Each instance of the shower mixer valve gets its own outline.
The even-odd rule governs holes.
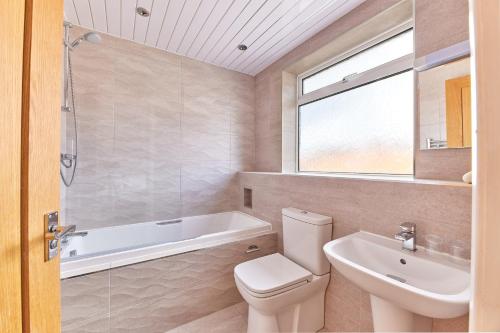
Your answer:
[[[76,160],[76,155],[70,154],[66,154],[68,153],[62,154],[62,152],[60,156],[61,164],[66,168],[71,168],[73,165],[73,161]]]

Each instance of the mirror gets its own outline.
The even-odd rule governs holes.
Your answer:
[[[418,73],[418,82],[419,92],[418,96],[420,124],[420,149],[466,148],[471,146],[471,104],[470,73],[470,57],[435,67]]]

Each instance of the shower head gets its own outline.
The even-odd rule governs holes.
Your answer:
[[[89,32],[79,37],[71,43],[71,48],[75,48],[84,40],[91,43],[95,44],[99,44],[100,43],[102,39],[100,35],[94,32]]]
[[[100,35],[98,33],[92,32],[88,32],[90,33],[87,33],[83,36],[85,40],[89,42],[94,44],[98,44],[100,43],[102,39]]]

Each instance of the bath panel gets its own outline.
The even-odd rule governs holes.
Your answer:
[[[277,233],[269,232],[256,236],[249,235],[244,239],[226,241],[218,245],[115,268],[68,278],[62,280],[62,333],[87,332],[138,332],[161,333],[243,301],[234,284],[233,270],[236,265],[242,262],[273,253],[277,251]],[[260,250],[247,253],[249,245],[257,245]]]

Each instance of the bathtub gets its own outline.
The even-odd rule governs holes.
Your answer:
[[[233,242],[265,234],[272,231],[271,224],[241,212],[234,211],[207,215],[187,217],[170,220],[141,223],[87,230],[83,232],[79,230],[80,236],[69,237],[66,243],[61,244],[61,278],[67,278],[155,259]]]

